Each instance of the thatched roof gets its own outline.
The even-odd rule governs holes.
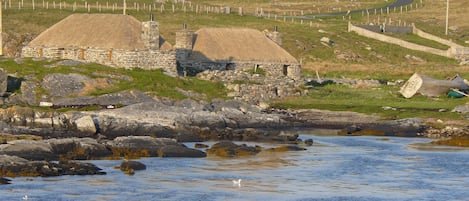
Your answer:
[[[89,47],[98,48],[107,48],[132,50],[137,49],[145,49],[141,37],[142,25],[140,21],[129,15],[113,14],[72,14],[43,32],[28,44],[34,46],[61,47],[81,47],[85,48]],[[160,40],[161,49],[168,49],[172,46],[163,40]]]
[[[271,62],[294,63],[299,63],[296,59],[285,50],[268,38],[261,32],[255,29],[239,28],[202,28],[195,33],[196,37],[192,54],[190,59],[211,61],[252,61]]]

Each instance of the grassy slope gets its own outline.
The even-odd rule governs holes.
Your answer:
[[[372,79],[388,81],[399,79],[406,79],[415,72],[421,72],[437,78],[443,79],[458,74],[469,79],[469,66],[459,66],[456,61],[442,57],[405,49],[394,45],[386,44],[345,31],[347,22],[341,16],[309,20],[304,20],[302,25],[297,18],[293,24],[288,18],[285,23],[281,17],[277,20],[249,16],[185,13],[181,12],[171,13],[171,4],[166,4],[166,9],[164,13],[154,12],[155,18],[160,24],[160,30],[165,39],[174,44],[174,33],[186,22],[193,31],[202,27],[249,27],[261,30],[278,26],[283,35],[283,47],[303,62],[305,76],[315,77],[315,70],[322,77],[346,77]],[[456,105],[464,104],[465,99],[448,99],[444,97],[437,100],[420,97],[409,99],[403,99],[398,93],[398,87],[384,87],[377,89],[352,89],[341,86],[328,86],[310,90],[310,95],[299,98],[290,98],[275,103],[281,107],[306,108],[313,108],[356,111],[368,113],[384,113],[388,118],[418,116],[428,117],[428,116],[457,119],[462,118],[456,114],[434,112],[440,109],[451,109]],[[160,95],[176,98],[183,98],[181,94],[172,92],[175,87],[202,92],[212,97],[224,96],[220,84],[213,86],[208,82],[200,82],[194,79],[186,80],[167,78],[157,71],[149,73],[137,71],[118,71],[122,74],[128,74],[135,78],[136,82],[122,82],[117,88],[96,92],[101,93],[116,91],[122,89],[135,88]],[[72,13],[66,10],[58,11],[39,9],[35,11],[13,9],[4,12],[4,30],[22,33],[30,33],[37,34]],[[425,2],[425,9],[420,9],[401,14],[394,13],[388,16],[380,16],[380,18],[391,17],[393,21],[402,20],[408,23],[415,22],[417,26],[425,31],[444,37],[441,14],[437,15],[432,13],[438,13],[441,3]],[[449,38],[459,42],[469,40],[467,33],[469,26],[464,20],[459,20],[458,29],[450,32]],[[462,10],[469,8],[463,0],[453,0],[455,15],[463,16]],[[128,10],[129,14],[142,21],[148,19],[149,12]],[[319,42],[320,37],[329,37],[336,43],[333,47],[327,47]],[[361,14],[352,16],[352,21],[356,23],[367,21]],[[418,62],[406,59],[406,55],[418,56],[426,61]],[[395,111],[383,111],[382,106],[390,106],[399,109]],[[331,1],[317,0],[317,6],[326,6]],[[351,58],[344,60],[337,57],[342,54],[347,55]],[[455,23],[458,16],[451,15],[450,19]],[[38,69],[31,68],[29,73],[34,73]],[[204,88],[212,88],[206,92]],[[377,16],[370,16],[376,20]],[[266,1],[254,1],[264,3]],[[434,16],[429,18],[422,16]],[[139,2],[149,2],[143,0]]]
[[[37,81],[41,81],[46,74],[55,73],[78,73],[86,75],[93,78],[105,78],[112,75],[116,77],[124,75],[132,78],[132,81],[121,79],[113,79],[113,86],[110,88],[100,89],[90,92],[90,95],[97,95],[131,89],[135,89],[150,93],[152,95],[177,99],[188,98],[174,89],[177,88],[188,91],[191,91],[206,95],[209,100],[213,98],[225,97],[226,92],[222,83],[206,81],[190,78],[182,79],[169,77],[163,74],[161,70],[147,71],[138,69],[132,70],[116,69],[96,64],[86,64],[75,67],[61,66],[51,68],[46,66],[56,62],[54,61],[33,61],[29,59],[24,60],[22,64],[18,64],[11,59],[0,59],[0,67],[10,73],[14,73],[19,77],[24,77],[33,75]],[[38,88],[38,93],[42,89]]]

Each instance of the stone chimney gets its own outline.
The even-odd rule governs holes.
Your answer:
[[[186,24],[183,24],[183,28],[180,30],[176,32],[176,39],[175,46],[174,46],[177,52],[177,57],[178,61],[187,59],[187,58],[192,50],[193,46],[194,38],[194,32],[188,29]]]
[[[282,33],[278,32],[278,28],[276,25],[273,32],[268,31],[267,29],[263,31],[264,35],[271,40],[276,43],[280,46],[282,45],[282,41],[281,34]]]
[[[159,41],[160,39],[159,29],[159,25],[157,22],[153,21],[153,17],[152,15],[150,21],[142,22],[142,39],[144,44],[147,49],[154,50],[158,50],[160,47]]]

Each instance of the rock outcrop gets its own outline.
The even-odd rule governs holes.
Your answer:
[[[220,142],[213,145],[208,149],[207,148],[207,153],[221,157],[229,157],[244,156],[255,155],[260,152],[262,148],[257,146],[255,147],[244,145],[246,144],[238,145],[229,141],[222,141],[224,142]]]
[[[105,172],[102,172],[100,168],[90,163],[74,161],[64,161],[54,162],[41,160],[31,161],[16,156],[0,155],[0,176],[12,177],[25,176],[49,176],[72,175],[84,175],[105,174]]]
[[[199,150],[185,147],[185,146],[177,142],[176,140],[167,138],[155,138],[148,136],[130,136],[126,137],[118,137],[111,141],[107,142],[107,146],[109,146],[115,156],[130,158],[147,157],[204,157],[207,155],[205,153]]]

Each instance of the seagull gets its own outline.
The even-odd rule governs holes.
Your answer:
[[[232,180],[233,184],[234,185],[238,185],[236,186],[241,187],[241,183],[242,179],[237,179],[239,180]]]
[[[22,200],[28,200],[28,196],[26,195],[25,194],[22,198]]]

